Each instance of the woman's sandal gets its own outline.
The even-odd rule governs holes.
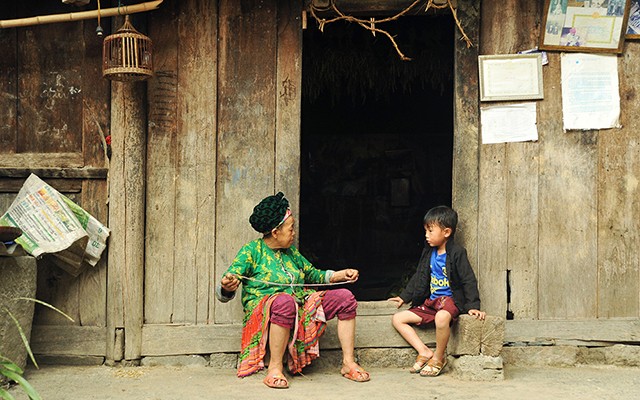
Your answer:
[[[434,377],[439,375],[447,364],[446,358],[442,361],[438,361],[432,358],[431,358],[423,368],[420,372],[420,376],[425,376]]]
[[[429,361],[430,357],[419,355],[416,358],[415,362],[411,368],[409,370],[410,373],[418,373],[424,368],[428,361]]]
[[[370,380],[370,374],[366,371],[360,367],[355,368],[348,370],[350,371],[345,372],[341,369],[341,374],[346,378],[353,381],[358,382],[366,382]]]
[[[264,378],[263,383],[267,386],[271,388],[281,389],[285,389],[289,387],[288,380],[281,374],[277,373],[275,374],[269,374]]]

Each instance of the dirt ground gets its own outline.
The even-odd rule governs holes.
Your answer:
[[[198,366],[180,367],[117,367],[95,366],[88,367],[66,366],[41,366],[40,370],[28,369],[27,377],[45,400],[70,400],[101,399],[106,400],[225,399],[298,399],[306,397],[324,399],[429,399],[437,400],[464,399],[514,399],[521,400],[560,399],[565,400],[636,399],[640,398],[640,369],[617,367],[533,368],[506,367],[504,381],[474,382],[462,381],[445,373],[436,378],[416,376],[398,368],[371,369],[372,379],[369,383],[357,383],[349,381],[336,373],[312,371],[304,376],[290,377],[290,388],[285,390],[270,389],[262,384],[263,372],[244,379],[236,378],[234,370]],[[18,399],[27,399],[15,386],[10,392]]]

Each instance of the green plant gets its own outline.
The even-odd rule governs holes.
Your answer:
[[[18,384],[31,400],[41,400],[40,396],[30,383],[23,377],[24,372],[16,363],[0,354],[0,375]],[[19,333],[26,350],[35,367],[39,368],[32,351],[27,338],[18,320],[4,304],[1,311],[6,312],[13,321]],[[72,318],[60,310],[45,302],[36,299],[24,297],[18,297],[13,300],[22,300],[35,302],[51,309],[59,313],[74,323]],[[7,400],[14,400],[14,397],[8,392],[7,388],[0,386],[0,398]]]

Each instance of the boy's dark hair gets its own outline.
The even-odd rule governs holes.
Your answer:
[[[458,220],[458,216],[456,211],[451,208],[447,206],[436,206],[428,211],[425,215],[423,219],[423,225],[430,225],[435,224],[443,228],[451,228],[451,239],[454,235],[456,230]]]

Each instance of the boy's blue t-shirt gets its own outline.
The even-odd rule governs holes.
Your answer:
[[[431,255],[430,264],[431,273],[430,292],[431,292],[430,299],[432,300],[439,297],[444,296],[452,297],[452,293],[447,276],[446,265],[446,252],[440,255],[436,254],[438,249],[434,248]]]

